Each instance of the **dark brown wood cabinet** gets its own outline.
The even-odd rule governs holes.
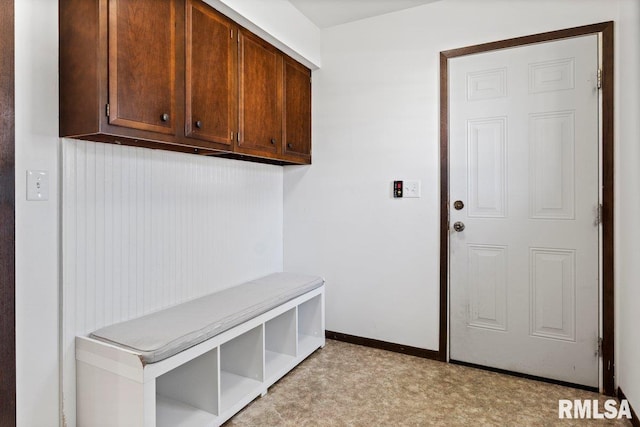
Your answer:
[[[59,0],[60,32],[60,136],[113,143],[287,164],[307,164],[311,162],[311,99],[310,70],[200,0]]]
[[[311,161],[311,71],[293,59],[285,56],[284,63],[284,87],[283,91],[284,99],[283,125],[284,133],[282,148],[286,158],[293,158],[306,163]]]
[[[240,30],[239,45],[239,134],[237,144],[237,152],[277,158],[281,153],[282,135],[282,86],[283,74],[282,67],[283,59],[282,55],[276,48],[249,32]]]
[[[153,0],[59,0],[60,36],[60,136],[121,144],[190,152],[199,151],[198,145],[183,144],[181,125],[184,121],[184,0],[168,0],[160,2]]]
[[[294,163],[311,164],[311,70],[284,54],[253,34],[241,30],[239,45],[239,89],[240,93],[239,114],[239,135],[236,152],[281,159]]]
[[[109,35],[108,52],[108,78],[109,86],[108,112],[109,124],[129,128],[175,135],[177,118],[176,103],[176,3],[172,0],[159,2],[155,0],[113,0],[108,2],[108,31]]]
[[[237,128],[237,73],[236,69],[237,57],[237,27],[233,22],[200,1],[187,0],[186,19],[186,96],[185,133],[187,137],[223,144],[231,150]]]

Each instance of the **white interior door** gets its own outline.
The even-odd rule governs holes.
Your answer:
[[[599,285],[599,235],[597,216],[599,203],[598,40],[596,34],[455,58],[449,61],[450,103],[450,359],[594,387],[598,387]],[[464,223],[464,231],[454,231],[455,222]]]

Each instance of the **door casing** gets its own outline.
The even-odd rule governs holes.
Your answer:
[[[14,0],[1,0],[0,5],[2,11],[0,15],[0,85],[1,89],[0,102],[0,166],[0,329],[0,343],[2,347],[0,354],[0,426],[16,425],[16,375],[15,312],[15,113],[14,28]]]
[[[611,21],[600,23],[465,47],[441,52],[440,57],[440,191],[441,198],[440,216],[440,325],[438,358],[442,361],[448,361],[449,283],[449,104],[448,60],[457,57],[567,38],[600,33],[602,46],[602,80],[601,141],[602,210],[601,214],[602,232],[601,249],[602,253],[601,292],[602,297],[600,309],[602,314],[602,390],[605,394],[613,396],[615,392],[614,375],[614,178],[614,23]]]

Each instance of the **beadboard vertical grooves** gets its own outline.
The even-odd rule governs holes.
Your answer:
[[[283,269],[283,170],[278,166],[196,156],[164,151],[67,139],[62,139],[63,173],[62,193],[63,217],[63,290],[61,311],[63,328],[63,380],[65,416],[69,425],[75,425],[75,335],[85,335],[98,328],[139,316]]]

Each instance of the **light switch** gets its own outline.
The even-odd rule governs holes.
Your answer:
[[[49,179],[47,171],[37,170],[27,170],[27,201],[47,201],[49,198]]]

